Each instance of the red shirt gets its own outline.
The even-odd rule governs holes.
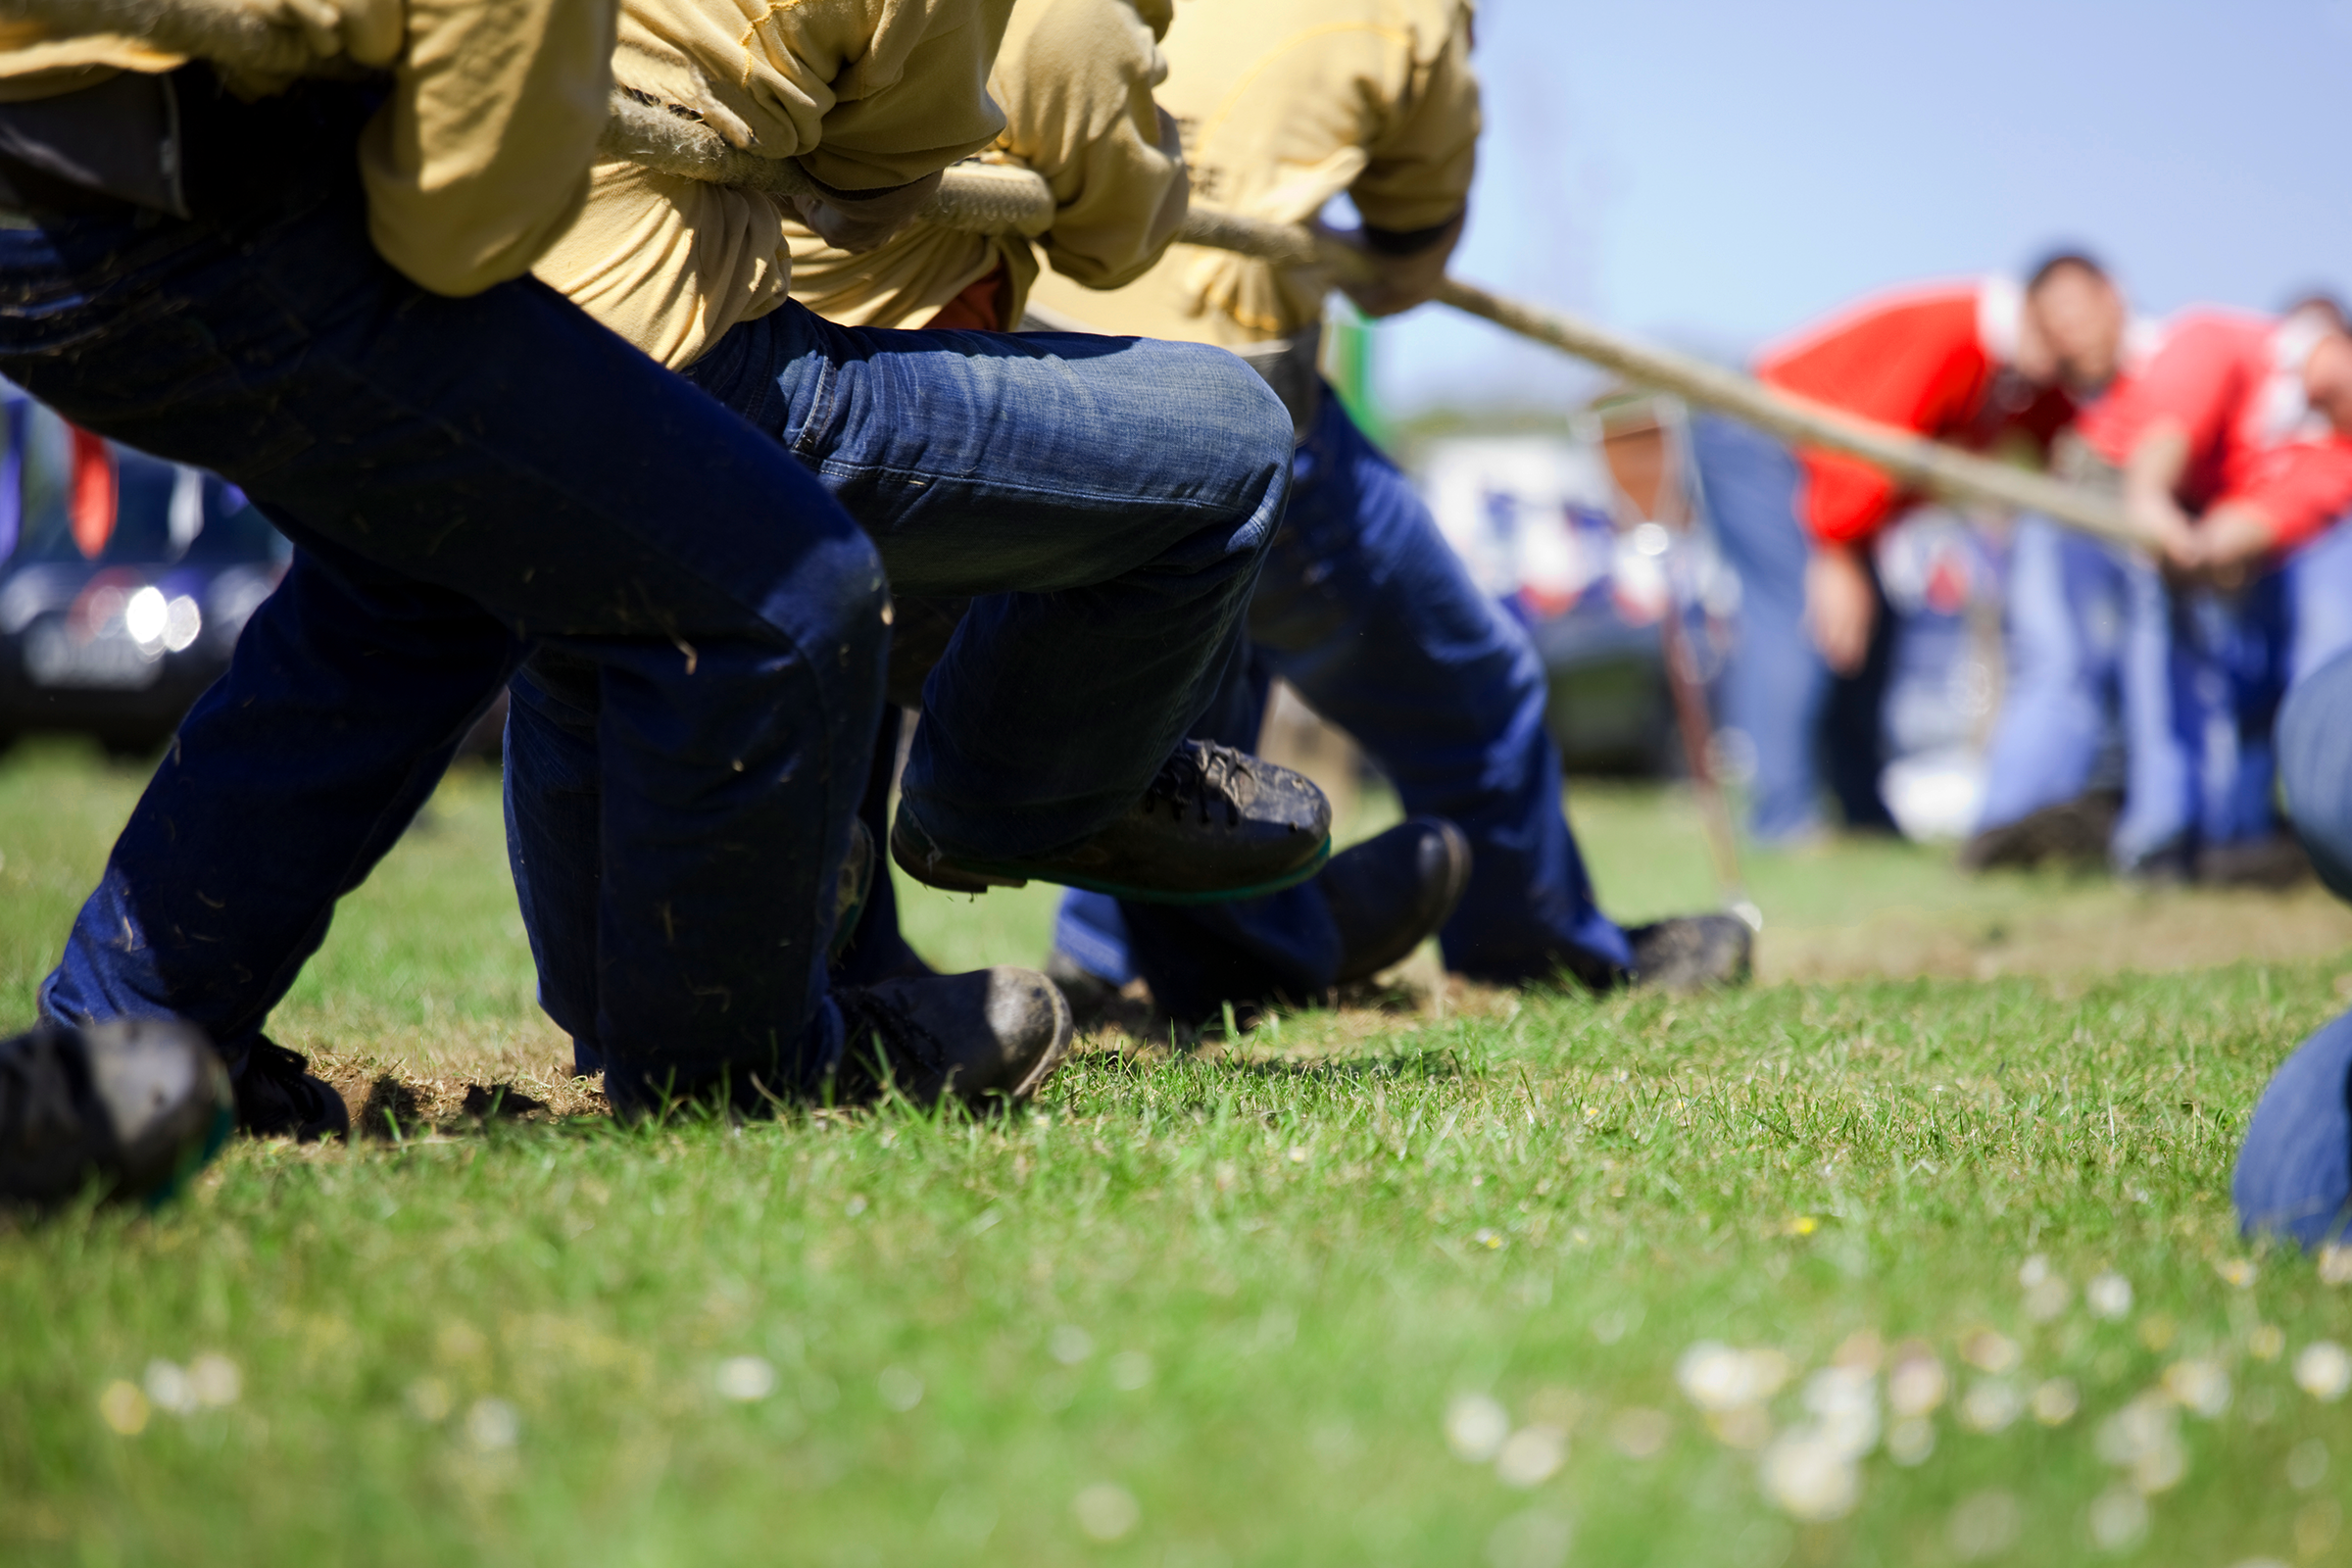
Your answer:
[[[1763,352],[1755,372],[1767,384],[1880,422],[1981,451],[2021,435],[2042,454],[2076,410],[2062,390],[2038,389],[2003,373],[2013,351],[2022,297],[2017,285],[2005,278],[1918,286],[1874,297]],[[1857,459],[1800,448],[1804,479],[1797,510],[1810,534],[1825,544],[1866,540],[1921,498]]]
[[[2301,372],[2317,334],[2271,318],[2216,310],[2190,310],[2168,320],[2154,344],[2082,417],[2079,433],[2093,450],[2120,466],[2151,423],[2168,416],[2185,427],[2189,455],[2176,496],[2184,508],[2199,514],[2227,502],[2259,508],[2274,525],[2276,547],[2288,550],[2316,535],[2352,507],[2352,441],[2338,435],[2305,401]]]

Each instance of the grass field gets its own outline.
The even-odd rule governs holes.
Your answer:
[[[1234,1045],[1091,1044],[1029,1114],[992,1126],[897,1112],[751,1127],[619,1127],[591,1114],[370,1137],[346,1150],[236,1145],[185,1201],[152,1218],[108,1212],[0,1235],[0,1563],[938,1563],[1672,1565],[2351,1562],[2352,1401],[2341,1401],[2352,1295],[2307,1259],[2241,1244],[2226,1197],[2235,1141],[2266,1074],[2352,992],[2352,920],[2323,899],[2137,894],[2063,878],[1962,881],[1933,852],[1863,844],[1750,866],[1769,922],[1756,988],[1693,1001],[1406,987],[1386,1008],[1293,1014]],[[466,771],[343,915],[276,1025],[372,1107],[453,1111],[465,1086],[512,1083],[564,1108],[563,1044],[537,1015],[500,847],[495,777]],[[55,747],[0,761],[0,1005],[19,1020],[140,778]],[[1576,812],[1606,903],[1630,918],[1709,902],[1688,804],[1672,793],[1580,788]],[[908,926],[938,960],[1037,958],[1051,898],[911,899]]]

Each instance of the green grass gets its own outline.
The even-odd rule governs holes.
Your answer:
[[[993,1126],[895,1113],[743,1128],[569,1122],[321,1152],[240,1144],[183,1203],[150,1219],[108,1211],[0,1236],[0,1563],[1488,1563],[1585,1564],[2352,1562],[2340,1505],[2352,1465],[2352,1407],[2301,1393],[2290,1367],[2314,1341],[2352,1342],[2352,1297],[2302,1259],[2238,1243],[2226,1197],[2235,1138],[2269,1069],[2339,1005],[2340,942],[2322,956],[2169,973],[1780,984],[1692,1002],[1533,993],[1418,1014],[1292,1014],[1234,1050],[1082,1054],[1032,1113]],[[560,1049],[536,1015],[500,851],[494,779],[465,772],[342,918],[279,1018],[290,1042],[484,1076]],[[1699,1341],[1781,1349],[1800,1372],[1765,1408],[1782,1431],[1804,1421],[1803,1375],[1870,1339],[1928,1341],[1954,1381],[1924,1463],[1863,1458],[1857,1505],[1837,1520],[1794,1520],[1761,1492],[1750,1415],[1707,1422],[1676,1387],[1676,1362]],[[0,763],[0,998],[19,1018],[139,780],[53,748]],[[1961,883],[1930,853],[1864,845],[1751,868],[1775,932],[1937,919],[1981,950],[1989,922],[2124,918],[2145,901],[2060,879]],[[1578,804],[1603,894],[1630,916],[1707,901],[1705,870],[1674,796],[1592,789]],[[2130,1520],[2101,1429],[2183,1360],[2228,1372],[2228,1409],[2180,1415],[2180,1478],[2148,1497],[2145,1533],[2102,1549],[2088,1520]],[[908,920],[936,956],[1035,957],[1052,902],[992,895],[977,906],[924,897]],[[1510,1425],[1565,1432],[1565,1463],[1525,1487],[1448,1447],[1447,1410],[1466,1395],[1498,1400]],[[2082,1408],[2065,1422],[1964,1431],[1955,1406],[1986,1380],[1987,1328],[2015,1345],[2014,1391],[2071,1379]],[[182,1414],[112,1387],[212,1354],[235,1364],[238,1397]],[[2018,1275],[2033,1255],[2070,1286],[2063,1310],[2038,1319]],[[2135,1291],[2124,1317],[2091,1316],[2082,1287],[2111,1268]],[[2179,921],[2234,904],[2163,900]]]

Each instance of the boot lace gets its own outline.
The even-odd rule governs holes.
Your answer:
[[[1253,759],[1236,749],[1213,742],[1188,741],[1166,760],[1145,792],[1143,807],[1147,815],[1164,802],[1177,821],[1194,811],[1202,824],[1210,823],[1215,810],[1222,807],[1228,826],[1239,826],[1243,818],[1243,794],[1254,784]]]

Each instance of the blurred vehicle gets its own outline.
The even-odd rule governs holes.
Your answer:
[[[0,457],[0,745],[36,730],[86,732],[117,754],[148,751],[167,739],[195,698],[222,671],[247,618],[277,585],[291,553],[287,543],[232,484],[199,470],[139,454],[79,429],[3,382],[7,450]]]
[[[1562,434],[1432,441],[1420,463],[1419,487],[1446,536],[1468,564],[1475,581],[1526,623],[1550,677],[1547,724],[1572,772],[1663,775],[1684,768],[1659,628],[1671,606],[1679,608],[1705,676],[1717,645],[1706,625],[1737,590],[1705,536],[1655,520],[1673,514],[1653,486],[1642,487],[1644,459],[1662,462],[1663,444],[1645,438],[1641,422],[1585,418]]]
[[[1721,673],[1740,597],[1739,578],[1715,548],[1692,483],[1681,403],[1670,397],[1617,393],[1578,412],[1562,434],[1432,440],[1422,454],[1417,482],[1447,539],[1469,565],[1475,580],[1528,625],[1551,677],[1548,725],[1572,771],[1664,776],[1686,772],[1660,632],[1670,605],[1678,607],[1697,679],[1710,687]],[[1876,558],[1883,585],[1902,619],[1886,699],[1882,792],[1908,837],[1959,837],[1971,829],[1983,788],[1982,752],[1997,701],[2000,676],[2001,540],[1993,528],[1945,509],[1921,507],[1880,535]],[[1708,754],[1714,769],[1735,784],[1752,775],[1752,749],[1738,731],[1718,730]]]

